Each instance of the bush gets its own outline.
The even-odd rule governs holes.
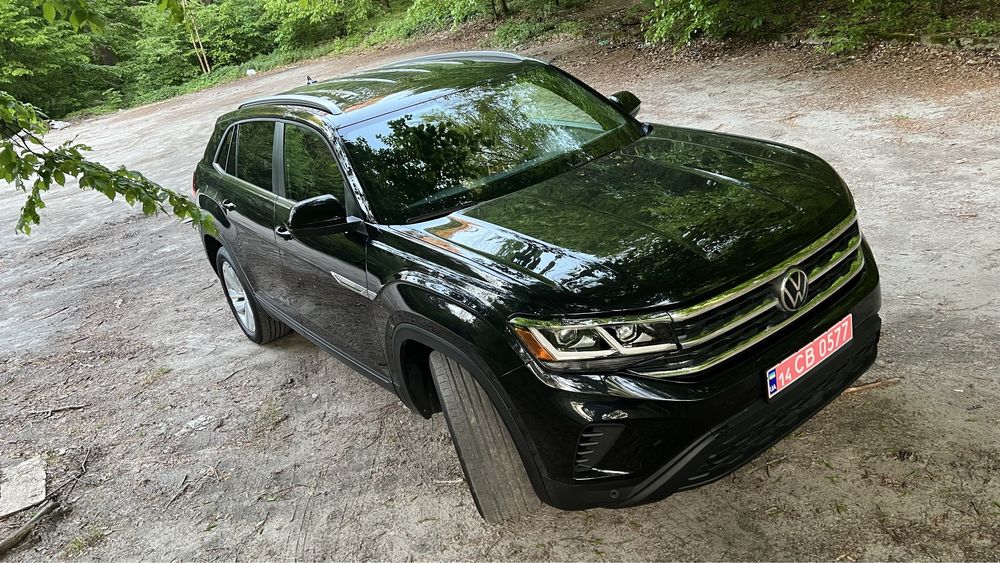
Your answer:
[[[275,36],[278,26],[274,19],[268,18],[265,9],[258,0],[223,0],[198,11],[197,17],[202,30],[202,38],[209,56],[215,66],[240,64],[256,56],[274,51],[276,44]]]
[[[655,42],[667,41],[677,43],[685,43],[693,37],[703,34],[710,37],[723,38],[733,35],[751,35],[766,29],[778,27],[784,22],[783,14],[787,13],[788,4],[795,3],[772,0],[655,0],[654,8],[648,18],[647,38]]]
[[[172,24],[153,4],[140,4],[132,7],[139,22],[138,37],[132,45],[132,53],[117,65],[122,69],[127,87],[126,95],[152,91],[168,85],[177,85],[197,77],[201,72],[187,33],[183,26]]]
[[[489,4],[483,0],[415,0],[409,7],[401,18],[383,25],[374,31],[368,38],[368,43],[372,44],[395,39],[403,39],[427,32],[436,31],[453,27],[486,14]]]
[[[533,41],[537,42],[555,35],[561,35],[575,37],[580,37],[583,33],[583,25],[578,21],[570,20],[560,21],[549,18],[540,20],[508,20],[497,27],[490,38],[484,42],[487,47],[504,49],[518,47]]]
[[[989,0],[655,0],[653,8],[647,18],[647,38],[653,42],[666,41],[682,44],[699,35],[717,38],[736,36],[748,37],[771,32],[807,32],[826,39],[830,51],[844,51],[859,47],[874,37],[887,33],[931,33],[948,32],[987,35],[1000,30],[1000,2]]]
[[[276,25],[275,41],[279,49],[289,50],[313,46],[332,41],[345,36],[365,21],[375,15],[380,9],[370,0],[314,0],[310,2],[303,2],[299,0],[265,0],[264,7],[267,18]]]

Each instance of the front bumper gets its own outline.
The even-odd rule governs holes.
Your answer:
[[[859,377],[875,360],[881,327],[879,277],[869,250],[865,248],[867,263],[863,272],[821,308],[811,312],[795,323],[696,380],[637,380],[631,397],[560,390],[544,384],[530,365],[501,378],[528,442],[539,476],[536,488],[544,501],[560,509],[631,506],[659,500],[673,493],[710,483],[741,467],[814,415]],[[854,340],[772,400],[766,400],[765,371],[806,344],[849,313],[854,314]],[[578,462],[582,453],[592,456],[588,461],[597,471],[581,472]]]

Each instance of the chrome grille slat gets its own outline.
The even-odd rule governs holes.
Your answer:
[[[804,262],[824,249],[843,234],[857,224],[856,212],[852,212],[848,217],[826,235],[818,240],[789,259],[733,289],[696,305],[681,310],[669,312],[670,319],[675,322],[684,321],[703,314],[711,310],[722,306],[773,281],[785,272],[789,267]]]
[[[857,252],[861,244],[861,237],[860,234],[851,239],[848,248],[838,255],[835,254],[833,258],[817,271],[809,272],[809,279],[810,283],[814,282],[826,274],[840,264],[847,258]]]
[[[706,334],[697,336],[692,339],[678,339],[682,347],[693,347],[704,343],[714,339],[738,327],[772,309],[777,305],[777,300],[772,298],[754,309],[750,312],[735,318],[722,326]]]
[[[864,266],[864,256],[861,250],[862,237],[853,214],[847,220],[791,259],[729,292],[678,312],[669,312],[679,347],[677,352],[632,368],[632,373],[646,377],[665,378],[691,375],[711,368],[756,344],[818,306],[857,275]],[[807,272],[812,292],[804,306],[794,313],[787,313],[779,307],[771,288],[790,267],[799,267]]]
[[[664,378],[677,377],[694,374],[711,368],[750,348],[795,321],[803,315],[816,308],[832,295],[856,276],[864,268],[864,254],[857,249],[854,254],[855,258],[846,272],[829,287],[819,294],[814,296],[800,310],[781,321],[770,325],[763,330],[705,361],[692,365],[657,371],[632,371],[635,375],[654,378]]]

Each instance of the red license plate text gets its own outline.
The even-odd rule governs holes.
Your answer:
[[[853,339],[853,315],[849,315],[798,351],[767,371],[766,375],[768,392],[768,398],[772,398],[780,392],[814,368]]]

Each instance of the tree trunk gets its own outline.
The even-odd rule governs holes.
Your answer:
[[[500,9],[502,17],[506,18],[509,14],[509,9],[507,5],[507,1],[505,0],[500,0]]]
[[[181,4],[184,21],[185,26],[189,32],[189,36],[197,59],[203,74],[211,74],[211,66],[207,56],[207,53],[201,40],[197,25],[193,17],[189,13],[187,9],[187,0],[181,0]]]

